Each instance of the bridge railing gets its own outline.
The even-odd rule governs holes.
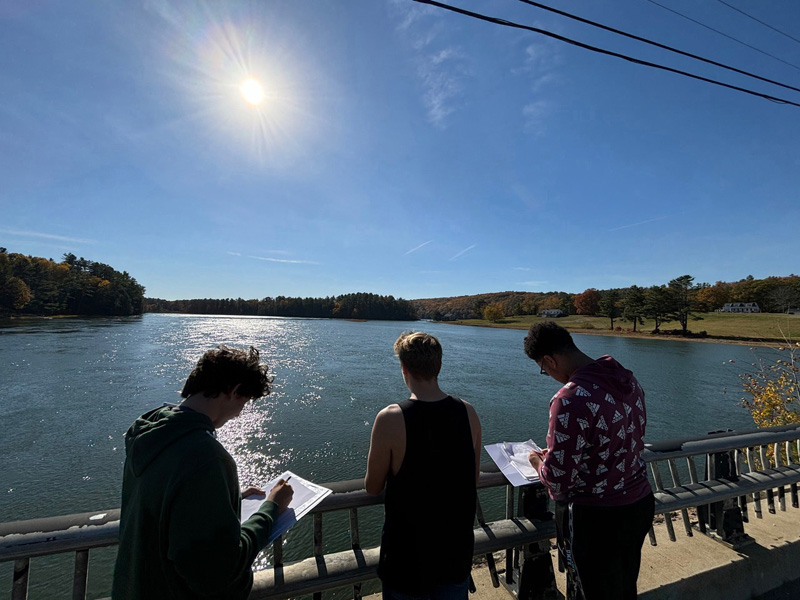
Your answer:
[[[742,432],[728,431],[714,433],[701,437],[670,440],[647,444],[643,457],[649,465],[656,498],[656,513],[665,515],[665,524],[670,540],[675,541],[675,533],[671,517],[672,512],[680,513],[686,535],[693,536],[693,529],[689,512],[693,508],[697,509],[697,530],[735,547],[752,541],[744,530],[744,525],[749,519],[749,505],[752,501],[756,518],[763,518],[762,501],[766,501],[768,513],[776,513],[776,496],[780,510],[786,511],[787,486],[792,507],[798,508],[798,483],[800,479],[800,425],[789,425]],[[650,542],[656,544],[654,533],[651,529]]]
[[[768,512],[786,510],[787,494],[793,507],[798,507],[797,485],[800,479],[800,425],[741,432],[725,432],[706,436],[647,444],[643,457],[649,464],[656,497],[656,514],[664,514],[669,539],[676,540],[671,513],[681,514],[686,535],[693,535],[690,511],[697,510],[697,529],[733,545],[748,542],[742,526],[748,519],[751,501],[757,518],[763,517],[762,503],[766,503]],[[323,591],[352,585],[353,598],[360,598],[362,583],[376,578],[378,548],[361,548],[358,510],[384,502],[382,497],[367,496],[361,479],[324,484],[334,491],[312,511],[313,540],[305,559],[284,564],[284,543],[280,538],[273,543],[273,566],[256,573],[251,599],[278,599],[309,595],[320,598]],[[12,600],[26,600],[31,559],[67,552],[75,553],[72,599],[85,599],[90,550],[117,544],[120,509],[0,524],[0,562],[13,562]],[[481,466],[480,489],[506,487],[505,518],[485,524],[481,514],[475,532],[475,556],[506,550],[504,568],[495,569],[493,559],[489,559],[495,583],[519,587],[525,565],[538,546],[544,553],[556,529],[540,502],[527,502],[522,494],[534,491],[527,498],[541,499],[541,485],[512,488],[492,463]],[[323,540],[323,521],[328,513],[348,512],[350,537],[348,550],[325,554]],[[656,544],[655,534],[651,529],[650,542]]]

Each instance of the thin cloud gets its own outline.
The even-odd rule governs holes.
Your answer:
[[[525,131],[535,135],[541,135],[544,131],[549,119],[551,112],[551,104],[543,100],[538,100],[525,105],[522,110]]]
[[[532,287],[537,287],[542,286],[548,283],[547,281],[543,280],[535,280],[533,281],[526,281],[518,282],[518,285],[522,285]]]
[[[448,260],[452,260],[451,261],[456,259],[473,249],[478,245],[476,244],[472,244],[455,255]]]
[[[412,46],[415,51],[422,51],[433,43],[442,31],[443,27],[442,22],[437,22],[425,32],[417,36],[412,42]]]
[[[523,64],[520,68],[511,70],[513,74],[527,77],[530,81],[530,89],[533,99],[525,104],[522,109],[524,128],[526,132],[535,135],[541,135],[550,121],[554,108],[554,104],[543,97],[544,93],[560,80],[556,70],[562,61],[560,51],[552,40],[545,40],[525,46]]]
[[[516,267],[513,269],[523,271],[529,271],[532,269],[528,267]]]
[[[418,77],[422,86],[422,101],[426,110],[428,121],[437,128],[444,129],[447,124],[447,119],[457,107],[463,91],[463,81],[468,74],[465,57],[456,46],[450,45],[440,39],[448,35],[450,30],[442,26],[441,11],[435,11],[430,7],[410,6],[405,2],[393,1],[391,4],[399,21],[397,29],[406,39],[414,51]]]
[[[435,126],[443,129],[446,125],[446,119],[455,110],[455,106],[463,88],[461,81],[461,75],[457,63],[462,57],[454,47],[448,47],[432,54],[420,61],[418,68],[418,73],[424,88],[423,101],[426,107],[429,121]]]
[[[512,70],[516,74],[530,74],[534,76],[534,84],[537,85],[539,78],[551,78],[551,72],[561,64],[561,56],[556,43],[550,40],[545,40],[528,45],[525,49],[525,56],[522,68]]]
[[[73,243],[96,243],[96,240],[69,237],[41,232],[0,229],[0,233],[1,233],[23,237],[31,237]]]
[[[290,264],[306,264],[317,265],[322,264],[316,261],[304,260],[281,259],[269,257],[265,257],[249,255],[248,258],[264,261],[271,262]]]
[[[234,256],[242,257],[242,254],[237,252],[232,252],[228,251],[227,254]]]
[[[412,253],[431,243],[434,240],[429,240],[411,249],[404,254],[407,255]]]
[[[436,10],[432,6],[412,5],[404,0],[392,0],[391,3],[402,20],[397,28],[400,30],[407,30],[410,26],[424,17],[430,15],[435,14]]]
[[[645,224],[661,220],[668,219],[668,215],[655,218],[635,223],[625,225],[610,229],[606,230],[606,232],[612,232],[617,231],[622,229],[636,227]]]

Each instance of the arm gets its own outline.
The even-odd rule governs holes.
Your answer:
[[[251,566],[256,556],[266,543],[280,509],[275,501],[267,500],[245,524],[240,524],[239,501],[239,489],[234,465],[220,457],[203,464],[185,478],[174,496],[170,507],[168,533],[168,558],[189,589],[199,597],[224,593],[234,597],[246,597],[252,583]]]
[[[540,456],[531,456],[531,463],[537,470],[541,480],[550,490],[554,498],[558,500],[566,499],[568,493],[575,485],[575,480],[578,475],[581,462],[582,449],[585,444],[580,444],[583,434],[578,419],[586,419],[584,405],[571,397],[570,391],[562,389],[551,404],[547,438],[547,448]],[[563,404],[564,399],[569,405]]]
[[[482,448],[482,431],[480,421],[474,407],[469,403],[463,400],[462,400],[467,410],[472,436],[475,455],[476,484],[479,480],[480,476],[480,459]]]
[[[383,492],[394,459],[399,450],[399,438],[402,437],[402,450],[405,446],[405,426],[401,410],[397,404],[382,409],[376,417],[372,430],[365,481],[365,487],[368,494],[373,495],[378,495]]]

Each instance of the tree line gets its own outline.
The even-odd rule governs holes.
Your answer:
[[[635,332],[637,324],[644,324],[644,317],[654,321],[654,331],[658,332],[663,322],[678,321],[682,335],[687,335],[689,321],[693,319],[700,320],[699,313],[703,313],[721,310],[728,302],[757,303],[761,312],[786,312],[792,307],[800,305],[800,277],[795,275],[784,277],[770,277],[758,280],[751,276],[734,283],[718,282],[713,285],[706,283],[695,284],[692,275],[684,275],[671,280],[664,285],[641,288],[635,286],[625,289],[612,289],[601,292],[591,287],[574,298],[575,314],[597,315],[609,318],[612,329],[616,318],[632,322]]]
[[[126,272],[120,272],[106,264],[76,257],[73,253],[64,254],[61,263],[49,259],[8,252],[6,248],[0,248],[0,313],[6,314],[55,315],[61,314],[126,316],[142,313],[145,288]]]
[[[692,275],[683,275],[664,284],[643,288],[636,286],[603,290],[590,288],[579,294],[560,292],[533,293],[521,292],[506,292],[468,296],[414,300],[419,316],[436,320],[475,319],[483,318],[494,322],[509,316],[536,315],[545,310],[556,309],[567,315],[591,315],[608,317],[612,329],[617,318],[633,323],[634,330],[647,318],[653,320],[657,332],[664,322],[678,321],[682,334],[687,334],[689,322],[701,313],[719,310],[727,302],[756,302],[762,312],[785,312],[791,308],[800,306],[800,276],[792,275],[785,277],[770,277],[758,280],[750,276],[737,282],[695,283]]]
[[[353,293],[322,298],[276,297],[266,297],[262,299],[196,299],[171,301],[151,298],[145,299],[145,312],[266,316],[329,318],[382,320],[417,320],[415,306],[409,301],[391,296],[383,296],[370,293]]]

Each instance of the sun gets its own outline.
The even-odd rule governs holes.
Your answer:
[[[243,83],[240,87],[240,91],[245,101],[252,105],[258,105],[262,103],[265,98],[265,93],[263,87],[256,79],[250,78]]]

